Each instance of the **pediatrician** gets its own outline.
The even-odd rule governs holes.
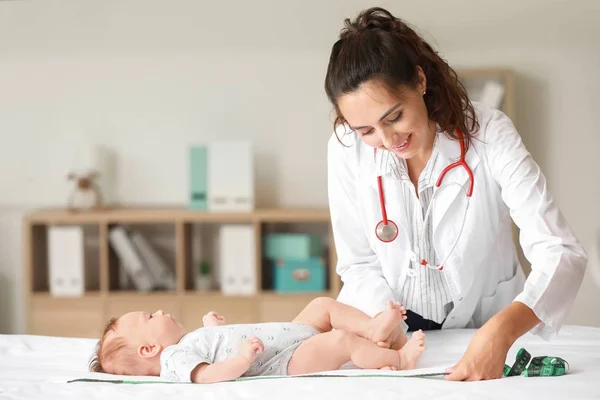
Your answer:
[[[343,282],[339,300],[374,315],[383,310],[389,301],[400,302],[408,309],[407,330],[425,329],[478,328],[463,356],[444,379],[453,380],[479,380],[501,378],[508,351],[516,339],[529,331],[547,339],[558,332],[571,308],[582,281],[587,262],[587,256],[547,189],[545,177],[527,150],[509,118],[498,110],[470,101],[452,69],[427,43],[402,21],[382,8],[363,11],[354,21],[347,21],[338,41],[333,45],[324,86],[337,116],[328,149],[329,203],[338,261],[337,270]],[[520,244],[533,268],[525,280],[512,237],[511,218],[520,229]]]

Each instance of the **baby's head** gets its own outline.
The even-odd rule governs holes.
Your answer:
[[[183,326],[171,318],[170,314],[165,314],[160,310],[154,313],[142,312],[132,312],[110,320],[105,329],[101,339],[97,345],[95,358],[90,366],[91,371],[122,375],[158,375],[160,368],[160,355],[165,348],[179,342],[186,332]]]

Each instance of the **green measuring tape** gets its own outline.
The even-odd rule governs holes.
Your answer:
[[[568,372],[569,366],[568,362],[558,357],[542,356],[531,359],[531,355],[523,347],[517,352],[516,360],[512,367],[505,365],[503,374],[505,377],[516,376],[523,374],[526,377],[536,377],[561,376]]]

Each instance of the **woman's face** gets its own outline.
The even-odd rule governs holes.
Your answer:
[[[380,149],[392,151],[400,157],[408,160],[416,156],[427,158],[432,149],[435,130],[435,123],[429,120],[427,111],[423,96],[425,89],[425,79],[420,73],[421,79],[415,88],[403,87],[394,96],[380,81],[372,80],[364,83],[354,92],[341,96],[338,100],[338,106],[342,115],[349,125],[367,145]]]

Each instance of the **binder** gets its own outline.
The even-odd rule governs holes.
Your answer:
[[[48,243],[49,292],[52,296],[61,297],[78,297],[83,295],[85,290],[84,246],[84,239],[83,228],[76,226],[51,226],[48,230]]]
[[[251,143],[247,141],[217,141],[209,144],[208,149],[208,209],[212,211],[249,212],[253,210],[255,201],[254,190],[254,163]]]
[[[255,294],[257,288],[256,265],[256,252],[254,236],[254,227],[251,225],[224,225],[220,228],[219,241],[219,251],[221,290],[224,296],[250,296]]]
[[[189,201],[189,208],[197,210],[207,210],[208,206],[208,192],[207,194],[208,185],[207,181],[208,155],[208,149],[204,146],[195,146],[190,148],[189,155],[190,174]]]

